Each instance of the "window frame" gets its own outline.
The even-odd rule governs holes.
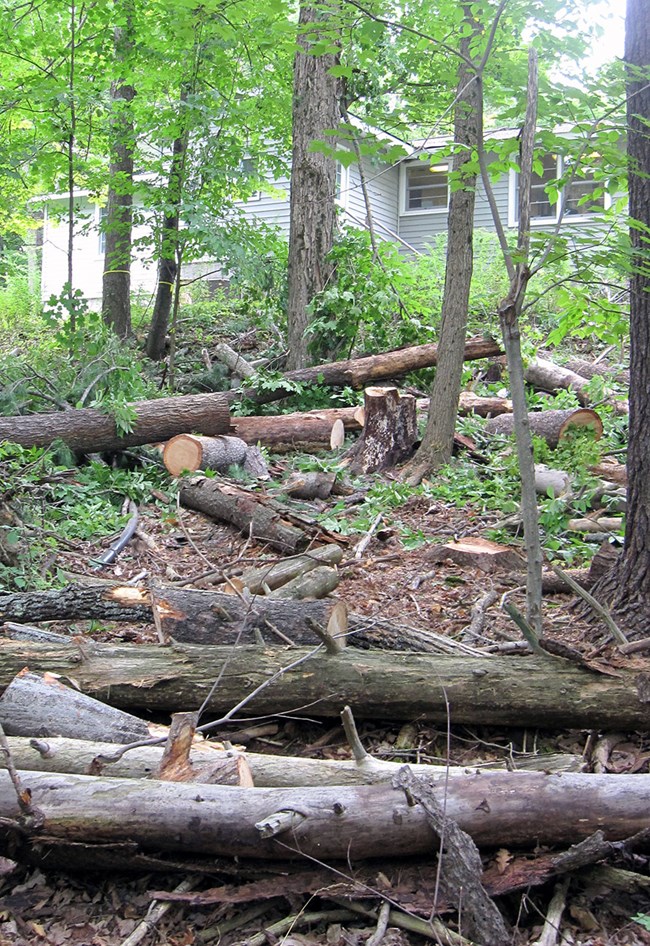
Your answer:
[[[102,227],[102,222],[108,213],[108,208],[107,204],[102,205],[96,204],[96,222],[98,239],[97,246],[99,258],[104,258],[106,253],[106,232]]]
[[[343,210],[347,210],[349,205],[350,185],[350,167],[336,160],[335,183],[335,193],[334,198],[336,206]]]
[[[559,189],[557,202],[553,205],[549,204],[553,211],[550,215],[542,216],[531,216],[531,227],[556,226],[562,212],[562,223],[580,223],[591,222],[612,206],[612,196],[606,189],[602,196],[603,205],[592,211],[581,212],[580,207],[575,212],[567,211],[566,203],[567,197],[567,184]],[[508,223],[511,228],[518,227],[519,221],[518,193],[519,179],[519,170],[511,169],[509,173]],[[560,179],[567,172],[567,167],[572,158],[566,156],[556,155],[556,179]],[[598,187],[598,182],[592,177],[586,178],[576,177],[570,184],[581,183],[587,184],[594,183]]]
[[[450,165],[449,161],[440,161],[435,164],[433,160],[428,163],[420,161],[410,162],[403,165],[402,170],[402,180],[400,188],[400,214],[405,215],[433,215],[448,214],[449,209],[450,189],[449,185]],[[409,171],[416,170],[426,170],[432,173],[444,170],[446,178],[446,192],[447,198],[444,206],[421,208],[409,208]]]

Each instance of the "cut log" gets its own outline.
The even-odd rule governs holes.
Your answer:
[[[336,565],[342,561],[343,553],[339,546],[333,544],[329,544],[311,549],[302,555],[297,556],[270,563],[266,566],[248,570],[238,577],[237,582],[241,588],[246,588],[254,595],[263,593],[266,588],[272,590],[322,564]]]
[[[231,417],[231,432],[249,444],[260,443],[276,452],[281,452],[294,449],[299,446],[313,445],[324,450],[330,447],[332,430],[339,420],[347,431],[361,431],[363,424],[362,407],[349,407],[270,416]]]
[[[240,378],[249,378],[254,377],[257,373],[255,368],[245,359],[230,346],[225,343],[218,343],[213,350],[214,356],[220,361],[227,366],[232,373]]]
[[[284,377],[290,382],[308,382],[324,384],[329,386],[361,388],[366,384],[381,380],[397,378],[415,370],[436,365],[438,358],[438,343],[430,343],[361,358],[323,364],[312,367],[287,372]],[[490,338],[478,337],[466,341],[464,360],[475,360],[497,356],[503,353],[497,342]],[[265,403],[285,397],[292,392],[279,386],[275,390],[257,392],[246,389],[246,397],[257,403]],[[229,399],[241,396],[241,392],[230,392]]]
[[[479,396],[471,392],[461,392],[459,399],[458,413],[462,415],[469,414],[476,414],[480,416],[486,417],[499,415],[505,413],[512,413],[512,402],[509,398],[495,396],[491,397],[485,396]]]
[[[167,441],[163,450],[163,461],[168,472],[173,476],[178,477],[185,471],[193,472],[209,470],[225,474],[231,466],[242,466],[247,454],[247,445],[241,438],[229,436],[220,436],[211,438],[182,433]]]
[[[142,708],[165,711],[194,710],[209,696],[207,712],[221,713],[230,709],[263,683],[268,684],[246,707],[252,715],[286,713],[309,704],[312,715],[338,716],[344,704],[352,705],[356,717],[383,719],[425,719],[454,724],[514,725],[559,728],[631,729],[648,727],[648,672],[617,668],[617,677],[603,677],[559,658],[525,656],[514,658],[391,653],[347,648],[341,656],[310,655],[308,649],[249,646],[208,647],[186,644],[173,647],[95,644],[82,660],[77,646],[35,644],[0,639],[0,687],[6,686],[25,665],[35,672],[49,671],[73,678],[81,691],[125,709]],[[295,667],[269,684],[269,679],[291,663]],[[221,680],[216,692],[212,692],[215,679]],[[305,663],[294,665],[303,656]]]
[[[571,531],[585,533],[621,533],[624,527],[624,520],[620,518],[610,517],[604,517],[597,518],[578,518],[569,520],[566,527]]]
[[[611,377],[623,384],[629,384],[630,379],[629,370],[618,366],[611,366],[602,362],[593,362],[578,357],[568,358],[565,367],[586,379],[590,379],[596,376]]]
[[[7,417],[0,417],[0,440],[8,440],[28,447],[49,445],[54,439],[62,439],[72,450],[88,453],[119,450],[129,447],[167,440],[179,433],[194,431],[210,436],[228,433],[230,424],[228,401],[225,395],[210,393],[134,402],[130,405],[136,413],[132,431],[124,435],[119,435],[112,417],[96,409],[88,408],[52,413]]]
[[[368,755],[360,762],[349,759],[316,759],[245,752],[234,749],[224,749],[222,744],[199,740],[192,745],[188,761],[199,770],[214,764],[214,760],[245,758],[257,787],[283,787],[368,784],[390,781],[405,763],[382,760]],[[16,768],[49,772],[102,775],[124,778],[149,778],[158,770],[163,752],[163,746],[138,746],[123,754],[117,751],[114,743],[85,741],[58,737],[38,740],[21,737],[8,737],[8,743]],[[515,757],[514,770],[554,772],[582,772],[585,764],[581,756],[566,754],[532,754]],[[512,760],[508,756],[508,762],[494,763],[479,767],[447,766],[441,761],[434,765],[409,764],[415,775],[425,776],[437,775],[443,769],[454,775],[469,774],[474,771],[511,769]]]
[[[415,442],[418,436],[416,401],[412,395],[403,394],[396,388],[369,387],[365,390],[364,413],[364,426],[359,439],[348,452],[346,456],[351,471],[365,473],[391,468],[407,459],[412,453]]]
[[[178,783],[21,771],[21,778],[44,821],[37,837],[89,843],[134,842],[145,850],[168,851],[224,857],[279,859],[308,856],[350,862],[370,858],[430,855],[434,847],[434,836],[422,806],[413,806],[403,791],[386,784],[289,789],[281,788],[242,788]],[[601,829],[608,840],[624,839],[646,828],[650,798],[650,775],[496,773],[454,777],[443,774],[431,778],[432,787],[445,794],[445,813],[480,845],[499,846],[574,843]],[[3,848],[16,841],[16,833],[7,828],[7,819],[18,819],[20,812],[8,772],[0,772],[0,817],[3,821]]]
[[[90,697],[61,683],[51,674],[39,675],[23,670],[13,679],[0,698],[0,722],[8,735],[40,737],[53,736],[64,736],[72,738],[97,739],[124,744],[149,738],[150,734],[147,724],[134,716]],[[38,725],[34,726],[34,707],[38,707]]]
[[[320,499],[327,499],[332,493],[336,480],[336,474],[317,471],[304,474],[294,474],[284,485],[287,494],[293,498],[309,500]]]
[[[343,602],[334,599],[311,601],[288,601],[267,596],[251,596],[249,600],[218,592],[195,590],[152,583],[151,594],[157,617],[156,624],[164,642],[172,640],[191,643],[214,644],[256,643],[258,633],[268,644],[305,643],[317,644],[318,639],[311,625],[315,624],[339,637],[347,632],[347,609]]]
[[[144,589],[125,585],[97,583],[90,584],[73,583],[60,590],[12,593],[0,596],[0,622],[12,621],[28,623],[78,619],[114,621],[152,622],[149,592]]]
[[[254,494],[249,491],[205,477],[194,477],[182,480],[179,494],[182,505],[203,512],[211,517],[235,526],[244,534],[289,554],[303,551],[309,543],[310,539],[306,532],[286,520],[280,512],[281,506],[265,496]]]
[[[545,496],[550,495],[554,497],[563,496],[568,496],[571,491],[571,478],[567,472],[550,468],[542,464],[535,464],[535,489],[538,494]]]
[[[551,448],[555,448],[571,427],[588,427],[593,429],[595,439],[599,440],[602,435],[603,427],[601,419],[595,411],[585,408],[575,409],[542,411],[529,413],[528,417],[532,434],[543,437]],[[486,432],[492,435],[511,436],[514,432],[514,420],[512,414],[504,414],[487,420],[485,426]]]
[[[537,389],[553,393],[560,389],[566,389],[574,392],[580,404],[584,406],[588,405],[590,401],[590,396],[588,388],[589,379],[569,369],[542,358],[535,358],[526,366],[524,375],[526,382]],[[628,402],[609,398],[607,402],[620,414],[628,413]]]
[[[626,465],[618,462],[609,458],[605,458],[599,463],[592,467],[591,471],[598,476],[602,476],[605,480],[626,486],[628,481]]]
[[[305,599],[320,599],[325,597],[338,586],[340,579],[339,573],[333,568],[325,566],[318,566],[303,574],[298,576],[272,592],[269,597],[276,598],[300,600]]]

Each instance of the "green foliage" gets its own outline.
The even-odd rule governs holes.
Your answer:
[[[638,914],[632,917],[633,922],[634,921],[640,925],[646,930],[650,931],[650,914]]]

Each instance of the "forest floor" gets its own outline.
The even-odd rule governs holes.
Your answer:
[[[305,895],[283,894],[283,875],[266,868],[255,877],[276,878],[275,895],[263,900],[231,904],[194,905],[179,902],[145,928],[139,926],[151,905],[155,890],[172,890],[184,881],[196,892],[224,883],[251,882],[251,870],[242,865],[225,877],[217,867],[211,875],[77,873],[20,867],[0,879],[0,946],[23,944],[109,946],[162,943],[183,946],[281,943],[285,946],[362,946],[377,932],[377,920],[364,916],[346,919],[332,903]],[[415,496],[389,513],[361,557],[355,557],[353,541],[346,546],[336,596],[344,600],[352,613],[431,631],[454,640],[465,640],[477,649],[498,648],[522,638],[501,607],[504,596],[525,611],[524,588],[507,570],[488,574],[476,567],[457,565],[432,550],[454,537],[483,534],[489,522],[472,512]],[[138,576],[191,579],[196,587],[211,587],[203,577],[209,570],[255,563],[270,552],[246,540],[231,528],[184,509],[162,517],[158,506],[140,508],[140,536],[102,576],[126,582]],[[383,759],[463,765],[510,761],[530,752],[582,754],[595,735],[587,732],[452,726],[451,730],[420,720],[396,723],[358,720],[360,736],[369,753]],[[351,757],[341,726],[334,720],[283,718],[249,725],[242,719],[216,734],[254,751],[333,759]],[[630,918],[644,907],[636,896],[609,898],[605,895],[587,909],[576,900],[564,922],[565,942],[590,946],[650,944],[650,934]],[[582,649],[594,635],[594,622],[569,594],[548,596],[544,616],[547,634]],[[536,891],[502,898],[499,904],[512,927],[512,944],[532,943],[539,934],[553,889],[548,885]],[[614,739],[608,761],[611,771],[649,771],[647,733],[621,733]],[[157,640],[153,625],[92,626],[92,636],[98,640],[144,642]],[[89,562],[98,547],[88,542],[65,559],[70,573],[97,577]],[[389,946],[432,942],[417,934],[390,926],[377,942]],[[494,591],[478,633],[466,638],[474,607]],[[424,532],[425,543],[416,549],[405,548],[401,538],[403,526]],[[391,864],[389,859],[374,866],[378,885]],[[419,867],[431,878],[435,875],[435,856]],[[89,634],[89,626],[81,622],[67,630]],[[272,924],[289,917],[286,925],[264,933]]]

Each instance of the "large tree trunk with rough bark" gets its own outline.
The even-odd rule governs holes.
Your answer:
[[[627,101],[629,186],[629,210],[633,222],[630,232],[634,265],[630,283],[630,371],[627,514],[624,549],[612,572],[599,582],[594,592],[611,606],[621,627],[629,633],[646,637],[650,607],[650,426],[650,265],[650,129],[650,86],[648,72],[650,60],[650,24],[646,0],[628,0],[626,24]]]
[[[341,94],[340,81],[330,73],[337,60],[336,55],[314,55],[311,50],[315,37],[324,38],[327,32],[327,14],[307,1],[301,3],[298,30],[298,48],[294,61],[292,170],[291,175],[287,318],[288,322],[289,366],[292,370],[309,364],[307,327],[309,318],[306,308],[313,297],[324,288],[332,274],[332,267],[327,258],[333,244],[335,220],[336,164],[334,158],[311,149],[315,142],[333,142],[330,132],[338,127],[341,115],[340,104]]]
[[[112,116],[110,126],[110,152],[109,184],[105,230],[105,254],[102,284],[102,319],[119,337],[124,338],[131,334],[130,275],[132,240],[132,213],[135,133],[133,119],[130,112],[130,104],[135,96],[135,89],[119,76],[111,85]],[[133,48],[133,30],[130,7],[126,6],[126,25],[114,28],[114,43],[115,59],[118,69],[127,62]]]
[[[455,151],[451,169],[462,181],[462,187],[450,191],[445,279],[441,318],[438,363],[432,387],[428,419],[422,441],[414,457],[404,468],[403,477],[415,486],[431,471],[449,461],[452,456],[458,400],[460,394],[470,290],[473,270],[473,242],[476,171],[467,172],[477,145],[478,129],[478,110],[480,106],[479,78],[470,64],[471,43],[477,29],[473,18],[465,22],[469,32],[460,39],[460,62],[455,109],[454,136]]]
[[[38,836],[86,843],[133,842],[143,849],[227,857],[274,859],[309,856],[324,860],[356,860],[369,858],[431,855],[437,841],[423,806],[415,805],[403,789],[387,784],[339,787],[253,788],[200,784],[150,780],[114,778],[22,771],[22,783],[31,795],[31,805],[44,816]],[[446,777],[444,772],[430,779],[435,790],[445,794],[445,814],[480,845],[505,846],[535,842],[542,844],[574,843],[601,829],[609,840],[624,839],[646,828],[650,791],[650,776],[525,773],[515,772]],[[3,821],[2,839],[4,851],[15,834],[7,829],[7,819],[18,819],[20,811],[8,772],[0,772],[0,817]]]
[[[81,650],[78,644],[40,644],[0,639],[0,686],[6,686],[27,665],[34,672],[49,671],[73,679],[81,691],[129,711],[144,707],[156,711],[195,710],[211,693],[206,711],[216,713],[229,710],[262,684],[266,685],[245,708],[253,715],[289,712],[307,704],[314,715],[337,716],[347,703],[358,717],[382,719],[427,719],[442,722],[499,725],[622,729],[648,726],[647,674],[619,669],[616,677],[603,677],[556,657],[476,657],[364,651],[347,647],[341,655],[314,654],[305,648],[227,647],[185,644],[168,647],[94,644]],[[293,668],[276,677],[284,667]],[[212,693],[217,678],[220,686]]]
[[[130,405],[136,413],[131,433],[119,435],[113,417],[96,409],[88,408],[58,412],[0,418],[0,439],[14,442],[26,447],[46,446],[56,439],[63,440],[73,451],[88,452],[111,451],[166,440],[180,433],[193,430],[210,436],[229,433],[230,418],[227,398],[221,394],[200,394],[134,402]]]

